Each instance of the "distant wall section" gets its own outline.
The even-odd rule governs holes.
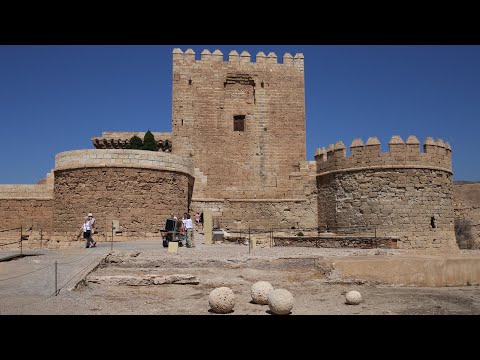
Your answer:
[[[53,185],[53,171],[47,175],[45,183],[40,185],[23,185],[11,184],[0,185],[0,216],[2,220],[2,224],[0,230],[21,227],[23,227],[24,234],[33,232],[37,234],[43,233],[43,235],[48,236],[52,229],[53,201],[54,196]],[[19,231],[7,231],[0,234],[0,239],[4,239],[19,238]]]
[[[456,184],[453,186],[454,190],[454,195],[455,217],[468,219],[472,225],[472,232],[477,242],[480,242],[480,183],[473,183],[471,184]]]

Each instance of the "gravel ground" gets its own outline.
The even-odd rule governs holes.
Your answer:
[[[285,288],[293,294],[295,303],[291,314],[384,314],[480,314],[480,286],[432,288],[384,286],[337,283],[328,280],[328,270],[322,261],[322,257],[374,255],[390,256],[408,254],[403,250],[365,249],[335,249],[280,247],[270,248],[255,248],[248,254],[248,246],[235,244],[216,244],[208,247],[203,244],[203,235],[196,233],[197,248],[179,248],[178,253],[168,253],[159,241],[144,241],[113,244],[115,251],[107,256],[110,251],[108,244],[99,244],[97,258],[108,256],[74,291],[63,290],[58,296],[39,298],[26,290],[0,299],[1,314],[188,314],[222,316],[209,311],[208,296],[213,289],[220,286],[228,286],[235,292],[236,302],[232,315],[253,314],[270,315],[268,305],[258,305],[251,302],[250,290],[253,283],[261,280],[268,281],[276,288]],[[163,276],[174,274],[194,275],[199,284],[171,284],[142,286],[110,285],[94,280],[105,277],[121,275],[139,277],[150,275]],[[351,290],[361,291],[363,301],[359,306],[345,305],[345,293]],[[36,283],[31,281],[23,289],[33,289]],[[33,261],[32,256],[18,261]],[[81,261],[89,262],[88,258]]]

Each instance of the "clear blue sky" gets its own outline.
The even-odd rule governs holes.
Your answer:
[[[177,46],[184,51],[190,47],[199,55],[206,48],[212,51],[219,48],[227,59],[229,50],[250,51],[253,59],[258,51],[275,52],[280,60],[285,52],[305,54],[305,65],[307,147],[307,160],[313,160],[315,149],[342,140],[348,148],[353,138],[361,137],[365,142],[369,136],[377,136],[382,143],[382,150],[386,151],[390,135],[401,135],[404,140],[411,134],[416,135],[422,143],[428,135],[451,143],[453,154],[454,180],[480,181],[480,120],[480,46],[388,46],[260,45],[242,45],[220,46],[211,45],[93,46],[0,46],[0,120],[2,136],[0,142],[0,184],[34,184],[54,167],[55,154],[63,151],[94,148],[91,142],[92,136],[100,136],[103,131],[171,131],[171,107],[172,49]]]

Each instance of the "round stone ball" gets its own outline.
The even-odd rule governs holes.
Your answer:
[[[352,305],[359,305],[362,300],[362,298],[360,292],[356,291],[349,291],[346,295],[346,303]]]
[[[251,296],[254,303],[264,305],[268,303],[268,294],[273,290],[273,286],[268,282],[264,281],[259,281],[252,285],[251,292]]]
[[[230,288],[226,287],[220,287],[215,289],[210,293],[209,298],[209,304],[211,308],[215,313],[219,313],[223,314],[232,311],[235,304],[235,297],[233,292]]]
[[[288,290],[284,289],[276,289],[269,292],[268,297],[268,305],[271,312],[278,315],[283,315],[288,314],[292,311],[294,301],[293,296]]]

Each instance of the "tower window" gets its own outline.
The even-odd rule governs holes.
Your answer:
[[[245,115],[235,115],[234,118],[234,131],[245,131]]]

